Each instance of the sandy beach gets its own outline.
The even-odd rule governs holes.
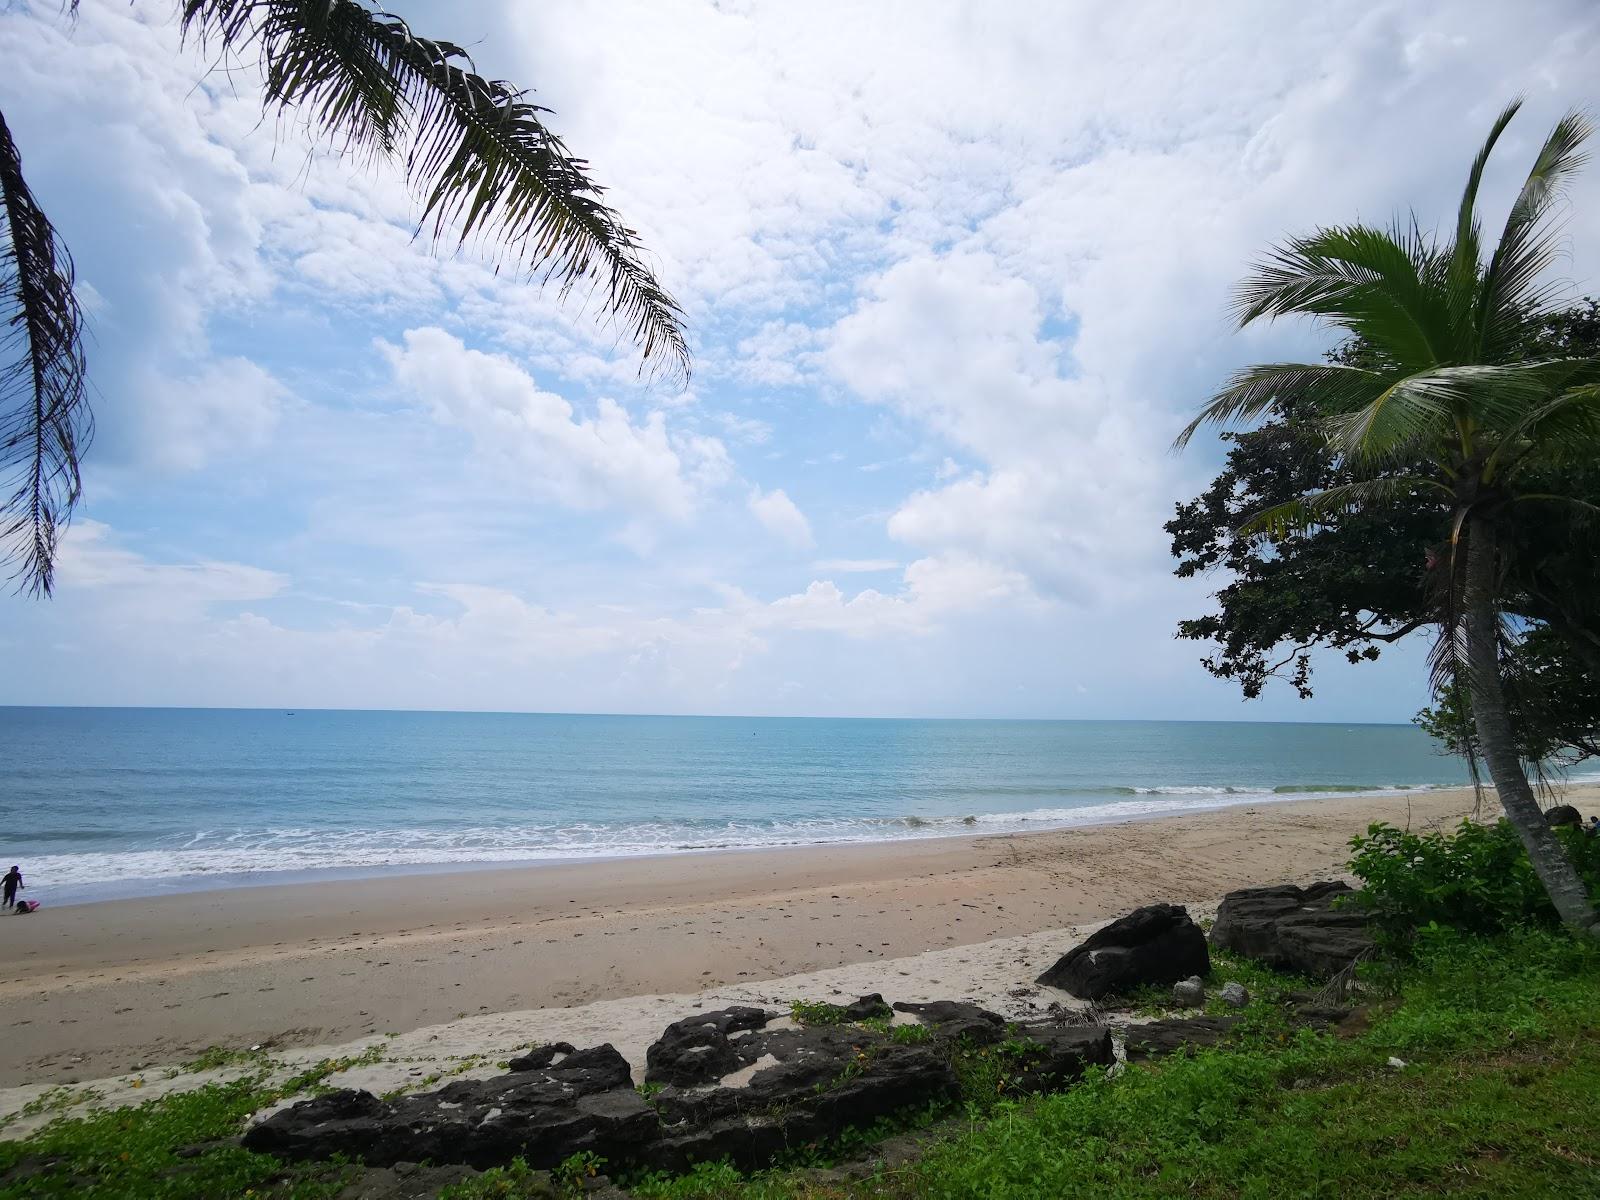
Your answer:
[[[635,859],[249,888],[50,908],[0,927],[0,952],[8,964],[0,1000],[11,1015],[0,1051],[0,1087],[76,1083],[184,1059],[209,1046],[290,1048],[348,1043],[498,1014],[569,1009],[633,997],[698,994],[842,968],[866,990],[892,990],[892,978],[868,987],[883,963],[1004,939],[1034,938],[1005,984],[1027,981],[1071,943],[1047,934],[1107,919],[1143,902],[1166,900],[1206,906],[1232,888],[1261,882],[1309,881],[1341,874],[1348,839],[1378,819],[1415,828],[1453,823],[1473,810],[1474,795],[1464,790],[1262,804],[1121,824],[1028,834]],[[978,986],[953,963],[936,984],[952,996]],[[1591,808],[1600,789],[1573,789],[1570,799]]]

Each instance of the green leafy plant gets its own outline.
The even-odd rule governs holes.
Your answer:
[[[797,1023],[806,1026],[823,1026],[838,1025],[847,1023],[846,1009],[833,1003],[796,1000],[791,1003],[790,1014]]]
[[[1352,839],[1350,869],[1363,882],[1353,901],[1372,913],[1385,937],[1398,948],[1410,946],[1419,930],[1435,925],[1477,935],[1496,934],[1523,925],[1554,925],[1560,920],[1514,828],[1504,820],[1492,823],[1462,822],[1453,833],[1434,831],[1414,833],[1380,823],[1370,826],[1366,835]],[[1600,841],[1575,830],[1559,830],[1558,835],[1591,896],[1600,895]]]

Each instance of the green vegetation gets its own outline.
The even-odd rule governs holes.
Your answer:
[[[72,1197],[76,1200],[116,1200],[157,1196],[174,1200],[214,1200],[255,1194],[288,1200],[317,1200],[338,1195],[348,1170],[337,1163],[289,1167],[275,1158],[228,1145],[214,1146],[192,1157],[180,1157],[178,1150],[235,1137],[250,1114],[274,1100],[279,1093],[262,1087],[258,1079],[246,1079],[175,1094],[134,1107],[98,1110],[81,1117],[61,1118],[22,1142],[0,1143],[0,1198]]]
[[[1588,520],[1595,508],[1574,469],[1591,468],[1600,454],[1600,356],[1527,355],[1539,319],[1551,316],[1557,292],[1544,277],[1562,253],[1557,203],[1580,166],[1591,123],[1575,111],[1558,121],[1539,149],[1498,236],[1486,245],[1477,210],[1479,186],[1496,144],[1520,108],[1518,101],[1501,112],[1473,163],[1448,236],[1424,233],[1414,218],[1383,229],[1357,224],[1324,228],[1274,247],[1238,286],[1234,307],[1240,326],[1294,315],[1318,320],[1359,341],[1359,353],[1328,363],[1265,363],[1238,371],[1179,436],[1180,445],[1205,423],[1236,424],[1295,410],[1322,438],[1340,481],[1295,495],[1247,517],[1245,536],[1301,534],[1352,513],[1373,517],[1378,537],[1395,521],[1408,533],[1417,510],[1434,514],[1429,556],[1413,567],[1412,608],[1426,600],[1425,614],[1410,623],[1437,627],[1434,689],[1460,688],[1472,711],[1467,750],[1486,764],[1502,805],[1563,922],[1600,936],[1600,918],[1572,864],[1546,825],[1523,769],[1519,695],[1531,681],[1508,672],[1500,656],[1509,614],[1523,611],[1509,567],[1520,547],[1519,525],[1547,514]],[[1544,624],[1568,643],[1571,656],[1592,666],[1597,658],[1591,630],[1565,612],[1550,611]],[[1559,560],[1541,589],[1559,602],[1572,597],[1579,615],[1593,612],[1594,597],[1575,587]],[[1522,575],[1541,572],[1544,563],[1526,563]]]
[[[839,1025],[847,1023],[846,1011],[843,1007],[832,1003],[796,1000],[791,1003],[790,1012],[793,1019],[798,1023],[805,1026],[826,1026]]]
[[[725,1164],[703,1164],[685,1177],[624,1176],[621,1181],[643,1200],[803,1200],[1026,1197],[1042,1195],[1252,1197],[1508,1196],[1589,1195],[1600,1193],[1600,1153],[1591,1146],[1600,1111],[1600,947],[1561,931],[1510,831],[1491,826],[1420,838],[1377,827],[1356,841],[1355,863],[1366,884],[1363,900],[1423,922],[1419,934],[1393,943],[1403,951],[1362,967],[1363,1022],[1342,1034],[1296,1027],[1285,1001],[1307,983],[1219,951],[1209,984],[1238,980],[1253,992],[1233,1045],[1101,1073],[1055,1095],[1025,1095],[1031,1044],[1010,1038],[991,1046],[944,1043],[962,1086],[959,1106],[907,1112],[823,1144],[799,1147],[778,1167],[747,1178]],[[358,1057],[326,1061],[275,1088],[261,1074],[125,1108],[59,1118],[25,1141],[0,1144],[0,1197],[332,1197],[350,1179],[341,1164],[288,1165],[230,1144],[248,1114],[294,1090],[315,1090],[330,1072],[377,1060],[376,1045]],[[592,1155],[577,1155],[549,1174],[515,1162],[444,1190],[446,1200],[579,1196],[607,1164]],[[909,1133],[923,1142],[909,1161],[832,1171],[843,1159],[871,1163],[883,1138]],[[39,1097],[34,1112],[52,1112],[93,1097],[63,1089]],[[926,1026],[890,1027],[897,1043],[935,1042]]]
[[[203,1051],[194,1059],[182,1066],[181,1072],[193,1073],[233,1066],[265,1067],[269,1062],[268,1056],[261,1050],[241,1050],[218,1046],[212,1046]]]
[[[1261,1008],[1255,1031],[1241,1049],[1180,1055],[1040,1098],[1002,1102],[931,1145],[919,1160],[858,1182],[835,1182],[811,1172],[781,1171],[745,1178],[725,1166],[708,1165],[679,1180],[653,1183],[637,1193],[660,1200],[808,1200],[852,1196],[956,1198],[1061,1196],[1353,1197],[1448,1194],[1479,1197],[1595,1194],[1600,1188],[1600,1154],[1591,1146],[1600,1111],[1600,951],[1558,933],[1523,931],[1492,939],[1457,938],[1420,947],[1414,962],[1377,970],[1370,982],[1382,1001],[1369,1031],[1351,1039],[1287,1028]]]
[[[1560,920],[1514,829],[1504,820],[1487,824],[1463,821],[1454,833],[1436,832],[1412,833],[1381,823],[1372,825],[1366,835],[1352,840],[1351,870],[1363,881],[1355,901],[1371,911],[1394,948],[1403,949],[1418,932],[1445,926],[1469,934],[1498,934],[1522,925],[1554,926]],[[1573,828],[1555,831],[1592,898],[1600,898],[1600,840]]]

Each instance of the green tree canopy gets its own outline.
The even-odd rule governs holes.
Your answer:
[[[1288,402],[1256,429],[1221,434],[1230,447],[1224,467],[1203,494],[1179,504],[1167,526],[1179,578],[1221,574],[1214,611],[1179,622],[1178,637],[1210,644],[1201,662],[1213,675],[1236,682],[1250,699],[1277,678],[1308,698],[1313,694],[1313,651],[1340,651],[1352,662],[1376,660],[1384,647],[1416,632],[1438,634],[1439,618],[1436,571],[1447,548],[1445,498],[1429,492],[1397,497],[1382,509],[1329,512],[1316,525],[1247,532],[1242,528],[1257,514],[1316,492],[1353,483],[1358,476],[1334,453],[1314,407]],[[1523,757],[1533,760],[1600,754],[1600,524],[1569,507],[1511,512],[1507,530],[1507,581],[1502,603],[1513,622],[1506,649],[1507,679]],[[1590,300],[1529,320],[1523,359],[1600,356],[1600,301]],[[1600,505],[1600,468],[1569,466],[1537,485],[1543,491],[1570,493]],[[1470,746],[1459,703],[1435,708],[1433,729],[1457,751]],[[1336,362],[1359,362],[1371,355],[1365,343],[1351,338],[1329,356]],[[1396,477],[1415,476],[1429,468],[1414,460],[1391,468]]]
[[[1514,675],[1505,652],[1517,619],[1520,592],[1541,600],[1534,563],[1519,560],[1519,527],[1548,513],[1591,519],[1597,507],[1571,486],[1600,460],[1600,358],[1590,355],[1528,354],[1531,322],[1555,309],[1560,286],[1547,275],[1561,253],[1559,195],[1582,164],[1591,124],[1575,111],[1558,121],[1536,154],[1497,239],[1486,245],[1477,211],[1478,191],[1495,144],[1520,108],[1520,100],[1503,110],[1472,163],[1453,228],[1446,237],[1424,232],[1415,218],[1382,229],[1360,224],[1324,228],[1274,247],[1235,291],[1239,324],[1301,316],[1330,325],[1358,343],[1360,352],[1324,363],[1265,363],[1236,372],[1177,439],[1181,446],[1203,423],[1248,424],[1281,412],[1313,421],[1345,481],[1303,492],[1248,518],[1243,533],[1275,536],[1318,528],[1356,512],[1384,521],[1426,502],[1440,505],[1442,551],[1430,563],[1438,626],[1434,684],[1466,690],[1473,716],[1473,742],[1556,910],[1573,929],[1600,936],[1600,920],[1571,862],[1547,827],[1523,767],[1516,731]],[[1564,575],[1550,585],[1564,594]]]

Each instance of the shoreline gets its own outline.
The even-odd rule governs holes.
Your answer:
[[[851,966],[875,972],[887,961],[1092,923],[1153,901],[1205,904],[1240,886],[1342,876],[1348,840],[1376,819],[1416,827],[1451,824],[1474,808],[1468,789],[1385,798],[1341,798],[1262,804],[1068,830],[630,860],[189,893],[145,900],[55,907],[0,926],[0,951],[12,968],[0,983],[0,1001],[14,1015],[0,1050],[0,1087],[94,1080],[150,1063],[187,1060],[209,1046],[341,1044],[496,1013],[555,1011],[642,995],[684,995]],[[1594,809],[1600,788],[1571,797]]]
[[[1002,828],[985,832],[982,819],[965,818],[960,827],[894,836],[828,839],[719,846],[685,846],[646,851],[538,856],[520,858],[335,865],[324,867],[164,876],[140,876],[57,885],[49,902],[54,907],[146,900],[156,897],[281,886],[293,887],[396,877],[529,869],[755,853],[776,853],[857,846],[874,847],[980,837],[1025,836],[1169,819],[1255,805],[1330,802],[1347,799],[1395,799],[1472,790],[1467,785],[1419,784],[1369,788],[1333,786],[1254,792],[1243,789],[1219,794],[1216,799],[1184,802],[1168,811],[1106,813],[1121,804],[1150,803],[1146,800],[1115,801],[1083,807],[1088,819],[1031,820],[1027,815],[984,814]],[[927,819],[912,817],[897,820],[908,829],[950,824],[954,818]],[[1587,779],[1567,785],[1574,789],[1590,785]]]

